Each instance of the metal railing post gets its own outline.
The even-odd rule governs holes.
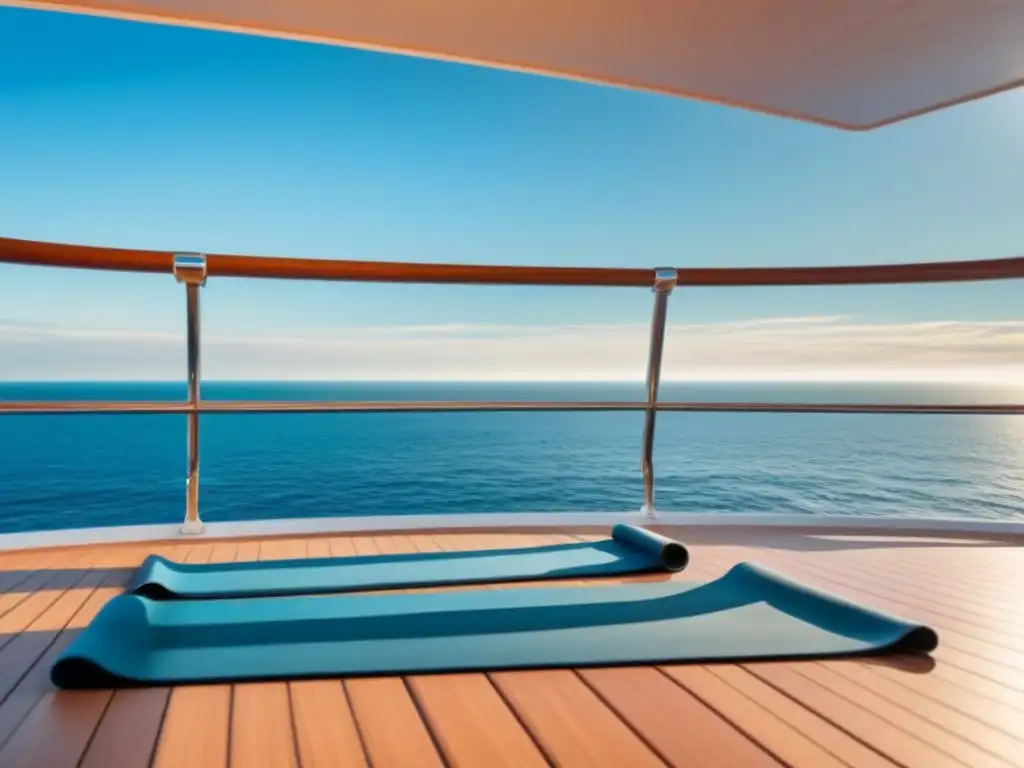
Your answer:
[[[677,283],[678,271],[671,268],[658,268],[655,272],[653,291],[655,295],[651,326],[650,346],[647,373],[647,406],[645,413],[641,466],[644,484],[644,501],[642,512],[649,519],[655,516],[654,493],[654,476],[653,457],[656,414],[662,363],[668,300]]]
[[[200,309],[199,290],[206,280],[206,258],[204,254],[182,253],[174,255],[173,272],[176,280],[185,285],[187,318],[187,381],[188,403],[186,504],[184,521],[180,531],[184,534],[198,534],[203,532],[203,525],[199,515],[199,415],[198,408],[200,401]]]

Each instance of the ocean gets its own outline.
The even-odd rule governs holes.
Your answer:
[[[585,512],[638,510],[643,498],[640,465],[642,413],[514,413],[350,414],[210,414],[201,423],[201,517],[207,522],[299,517],[500,512]],[[658,416],[655,459],[657,508],[668,511],[870,516],[954,517],[1024,521],[1024,416],[719,413],[663,413]],[[0,532],[179,522],[184,508],[186,422],[184,415],[0,415]],[[396,400],[643,400],[642,384],[203,383],[203,399]],[[1021,402],[1021,389],[950,385],[664,384],[661,390],[663,400],[748,400],[826,402]],[[184,398],[184,383],[0,383],[0,400]]]

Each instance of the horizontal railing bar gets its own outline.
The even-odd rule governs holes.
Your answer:
[[[1011,415],[1024,414],[1024,404],[905,404],[815,403],[712,402],[661,402],[656,406],[659,411],[710,412],[761,412],[784,413],[873,413],[877,414],[894,413],[919,414],[974,414]]]
[[[201,407],[201,411],[219,413],[274,412],[282,413],[295,412],[326,413],[331,412],[379,413],[392,412],[448,412],[521,411],[619,411],[642,410],[646,408],[646,403],[618,401],[357,401],[305,402],[205,401]]]
[[[206,413],[340,413],[552,411],[646,411],[651,407],[647,402],[611,401],[337,401],[311,402],[265,401],[204,401],[195,406],[186,402],[68,401],[19,402],[0,402],[0,414],[87,414]],[[694,412],[847,413],[972,414],[1012,415],[1024,413],[1024,404],[891,404],[729,402],[660,402],[654,407],[656,411]]]
[[[166,413],[187,413],[193,408],[186,402],[99,401],[0,401],[0,415],[27,414],[99,414],[107,413],[122,414]]]
[[[125,413],[187,413],[194,410],[203,413],[254,413],[409,412],[482,411],[626,411],[647,409],[647,403],[614,401],[608,402],[506,402],[468,401],[462,402],[402,401],[360,402],[352,401],[296,402],[286,401],[214,401],[206,400],[195,407],[186,402],[48,402],[0,402],[0,414]]]
[[[654,269],[471,265],[360,261],[226,255],[207,255],[207,274],[212,277],[236,277],[383,282],[473,284],[653,287],[655,274]],[[695,287],[805,286],[810,285],[921,283],[997,280],[1024,277],[1024,257],[983,260],[852,266],[799,267],[680,268],[678,272],[678,285]],[[0,238],[0,262],[43,266],[171,274],[173,259],[172,252],[94,247]]]

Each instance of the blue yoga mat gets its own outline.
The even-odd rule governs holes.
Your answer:
[[[213,601],[155,601],[135,595],[120,595],[110,600],[84,632],[62,653],[50,671],[55,686],[81,688],[433,672],[840,656],[892,650],[926,652],[936,648],[938,638],[932,629],[866,608],[805,586],[763,568],[743,562],[712,583],[700,584],[676,582],[579,588],[529,588],[443,593],[249,599]]]
[[[642,528],[622,524],[614,526],[610,540],[588,543],[575,543],[516,549],[364,556],[337,558],[206,564],[180,564],[155,555],[148,556],[131,580],[126,591],[155,599],[203,599],[303,595],[436,586],[620,575],[657,571],[681,571],[688,563],[688,552],[683,544]]]

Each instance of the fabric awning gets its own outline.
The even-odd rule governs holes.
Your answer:
[[[849,129],[866,129],[1024,84],[1024,0],[53,0],[45,3],[0,0],[4,4],[219,29],[374,49],[568,77],[712,101]]]

